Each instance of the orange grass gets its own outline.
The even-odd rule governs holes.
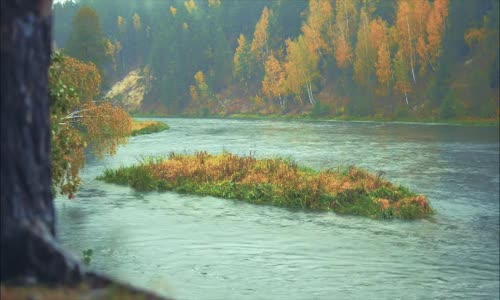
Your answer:
[[[214,155],[204,152],[198,152],[193,155],[172,154],[166,159],[154,159],[143,162],[139,165],[115,170],[108,170],[98,178],[109,182],[127,184],[138,190],[168,190],[242,200],[255,203],[295,208],[303,208],[321,210],[332,210],[338,213],[360,215],[376,218],[420,218],[431,214],[432,210],[424,196],[416,194],[401,186],[396,186],[383,178],[356,167],[347,167],[317,171],[301,167],[291,160],[279,158],[257,159],[252,156],[239,156],[229,153]]]

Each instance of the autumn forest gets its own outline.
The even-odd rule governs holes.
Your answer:
[[[500,133],[499,0],[62,0],[36,1],[2,0],[2,89],[1,248],[0,293],[7,299],[386,299],[500,299],[500,169]]]
[[[409,120],[494,119],[498,116],[499,86],[498,16],[499,2],[494,0],[463,1],[459,0],[397,0],[223,1],[217,0],[157,1],[82,0],[55,4],[55,46],[67,55],[96,65],[103,80],[102,91],[103,96],[118,81],[133,73],[137,75],[144,91],[138,105],[127,107],[127,97],[118,94],[117,98],[132,113],[193,116],[256,115],[284,115],[335,118],[364,118]]]

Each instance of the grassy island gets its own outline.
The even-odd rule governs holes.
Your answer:
[[[280,158],[257,159],[252,156],[239,156],[229,153],[214,155],[204,152],[198,152],[193,155],[171,154],[166,158],[154,158],[145,160],[134,166],[105,171],[98,179],[111,183],[129,185],[139,191],[171,191],[241,200],[257,204],[271,205],[292,208],[299,208],[326,211],[330,210],[341,214],[358,215],[373,218],[390,218],[413,219],[422,218],[431,214],[432,210],[424,196],[416,194],[404,187],[394,185],[380,176],[356,167],[342,167],[318,171],[305,167],[298,166],[293,160]]]
[[[130,134],[132,136],[154,133],[170,129],[168,125],[162,122],[156,121],[141,121],[133,120],[132,126],[132,130]]]

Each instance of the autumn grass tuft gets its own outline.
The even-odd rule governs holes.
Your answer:
[[[156,121],[141,121],[133,120],[132,127],[131,136],[135,136],[140,135],[154,133],[170,129],[168,125],[162,122]]]
[[[152,158],[143,160],[140,164],[129,167],[123,167],[113,170],[108,169],[98,179],[111,183],[129,185],[139,191],[173,191],[181,193],[198,194],[245,201],[252,203],[292,208],[298,208],[325,211],[331,210],[340,214],[356,215],[379,219],[386,218],[416,219],[425,217],[433,213],[426,198],[413,192],[402,186],[396,186],[380,176],[372,174],[362,169],[352,166],[317,171],[310,168],[300,166],[291,159],[278,158],[258,159],[252,156],[239,156],[229,153],[213,155],[203,151],[190,155],[172,153],[166,158]]]

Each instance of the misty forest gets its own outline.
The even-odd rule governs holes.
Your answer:
[[[47,68],[31,64],[34,57],[27,54],[26,63],[46,77],[45,88],[47,126],[38,128],[47,134],[47,172],[37,177],[47,180],[46,207],[52,208],[54,216],[27,227],[15,219],[34,203],[8,204],[2,192],[2,225],[14,226],[2,231],[2,265],[1,291],[9,299],[137,299],[336,299],[500,299],[499,106],[499,0],[91,0],[55,1],[51,7],[51,35],[39,35],[47,38]],[[65,257],[64,262],[46,268],[39,258],[31,264],[32,243],[52,256]],[[54,242],[39,244],[37,230],[28,229],[46,222],[50,229],[44,238]],[[17,248],[26,243],[29,259],[19,267]],[[17,152],[4,143],[1,156]],[[4,83],[25,90],[21,80]],[[21,190],[33,183],[20,176]],[[9,27],[25,30],[22,20]],[[2,136],[12,124],[2,121]],[[33,52],[11,51],[12,57]],[[12,30],[12,40],[24,38]],[[2,65],[2,90],[5,73]]]

